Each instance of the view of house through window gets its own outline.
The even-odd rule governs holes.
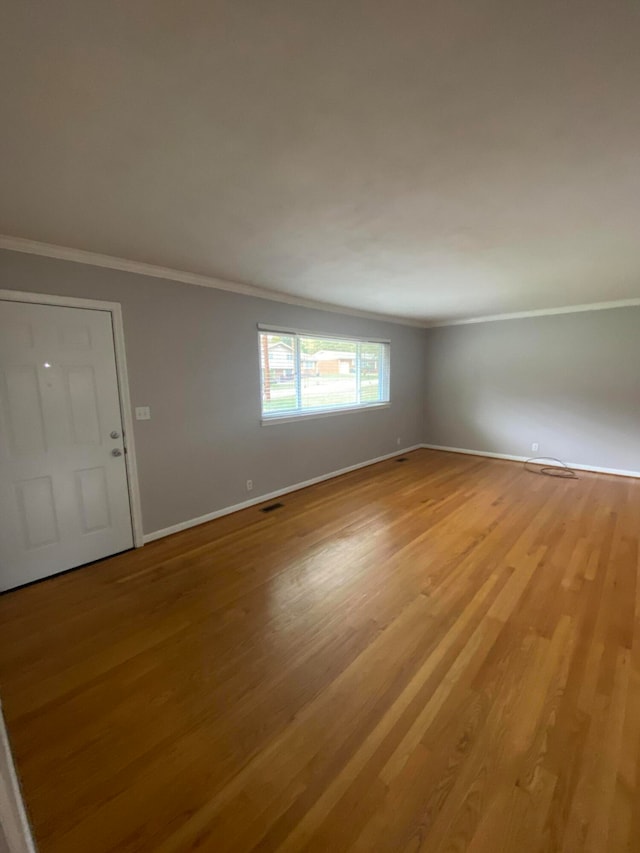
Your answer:
[[[315,412],[378,405],[389,401],[389,343],[349,339],[328,338],[262,330],[259,334],[260,350],[262,417],[269,418],[309,414]]]

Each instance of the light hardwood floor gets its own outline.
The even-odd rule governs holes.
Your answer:
[[[224,851],[441,851],[605,853],[640,850],[640,480],[582,473],[576,482],[527,474],[520,464],[424,450],[283,497],[284,508],[265,516],[256,507],[0,598],[0,680],[5,712],[41,853]]]

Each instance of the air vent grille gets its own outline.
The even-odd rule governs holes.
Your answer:
[[[283,507],[285,505],[281,502],[277,502],[262,508],[260,511],[264,513],[269,513]]]

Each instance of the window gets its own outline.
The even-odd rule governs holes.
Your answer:
[[[325,337],[286,330],[261,330],[259,334],[262,417],[265,421],[336,411],[385,405],[389,403],[390,342]]]

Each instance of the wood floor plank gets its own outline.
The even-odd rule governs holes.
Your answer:
[[[527,853],[618,853],[640,849],[640,480],[584,473],[575,481],[533,475],[515,463],[420,449],[400,465],[393,459],[283,497],[283,508],[267,516],[253,507],[94,565],[0,597],[0,694],[40,853],[181,853],[185,851],[313,851]]]

